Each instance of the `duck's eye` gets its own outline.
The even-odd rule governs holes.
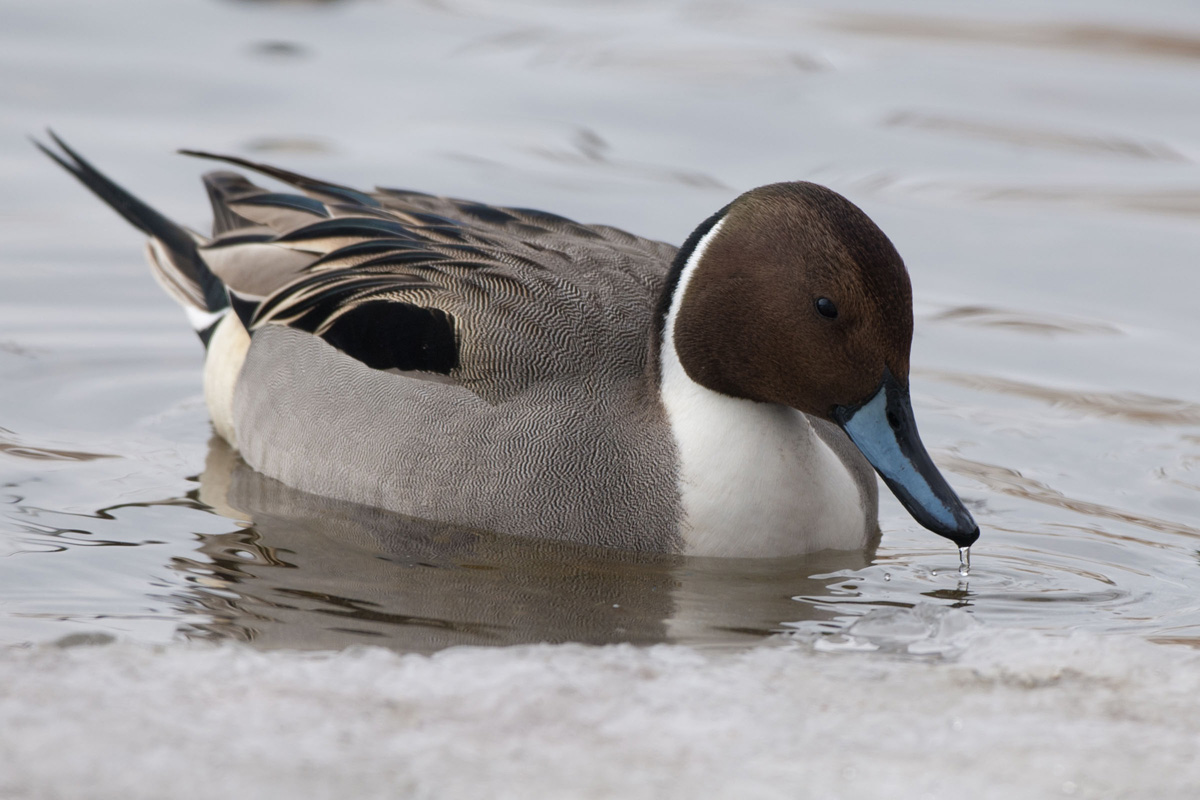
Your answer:
[[[823,316],[830,319],[835,319],[838,315],[838,311],[836,306],[833,301],[826,297],[820,297],[815,301],[815,305],[818,312]]]

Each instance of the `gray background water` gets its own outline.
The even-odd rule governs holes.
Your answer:
[[[649,3],[324,2],[0,1],[0,457],[0,642],[44,641],[79,632],[148,640],[228,636],[272,646],[325,647],[365,641],[424,651],[455,643],[553,640],[744,644],[777,629],[832,634],[872,607],[932,602],[969,608],[980,620],[1055,631],[1083,628],[1193,644],[1200,640],[1200,324],[1195,310],[1200,279],[1200,118],[1194,112],[1200,65],[1200,13],[1186,3],[1017,3],[971,12],[954,3],[653,2]],[[147,275],[137,234],[33,150],[25,137],[49,124],[112,175],[179,221],[204,229],[209,213],[197,177],[207,166],[170,154],[177,146],[234,152],[353,185],[392,185],[553,211],[676,242],[741,189],[786,178],[820,181],[848,195],[881,225],[907,260],[915,291],[914,402],[925,440],[984,528],[968,581],[956,576],[957,553],[885,499],[879,551],[770,562],[633,559],[449,530],[321,502],[259,479],[211,438],[200,392],[201,350],[177,309]]]

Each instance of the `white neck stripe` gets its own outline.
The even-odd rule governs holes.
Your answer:
[[[709,244],[723,226],[727,217],[721,217],[712,228],[699,239],[680,273],[664,324],[661,349],[662,359],[665,362],[668,353],[677,358],[674,342],[674,332],[675,324],[683,298],[698,265]]]

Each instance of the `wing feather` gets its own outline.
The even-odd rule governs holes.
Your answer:
[[[292,185],[302,193],[272,191],[229,179],[221,200],[242,227],[228,225],[201,251],[230,286],[232,305],[251,331],[269,325],[285,325],[309,332],[371,368],[416,375],[444,376],[495,402],[543,380],[604,373],[636,379],[645,372],[658,297],[676,248],[603,226],[584,225],[556,214],[525,208],[500,207],[398,189],[379,189],[371,194],[239,158],[188,151],[195,155],[245,167]]]

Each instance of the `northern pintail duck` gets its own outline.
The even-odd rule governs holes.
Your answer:
[[[296,188],[299,193],[262,189],[232,171],[204,175],[215,218],[211,238],[182,228],[129,194],[55,137],[61,153],[38,146],[146,235],[153,274],[186,310],[206,347],[205,395],[215,428],[253,468],[302,490],[456,525],[606,546],[716,556],[769,556],[865,547],[878,532],[875,469],[918,522],[963,547],[979,538],[975,521],[935,467],[918,436],[907,389],[912,321],[910,282],[901,258],[883,232],[857,207],[830,189],[804,182],[774,184],[747,191],[700,224],[680,248],[535,210],[494,206],[391,188],[364,192],[233,157],[182,151],[256,171]]]

